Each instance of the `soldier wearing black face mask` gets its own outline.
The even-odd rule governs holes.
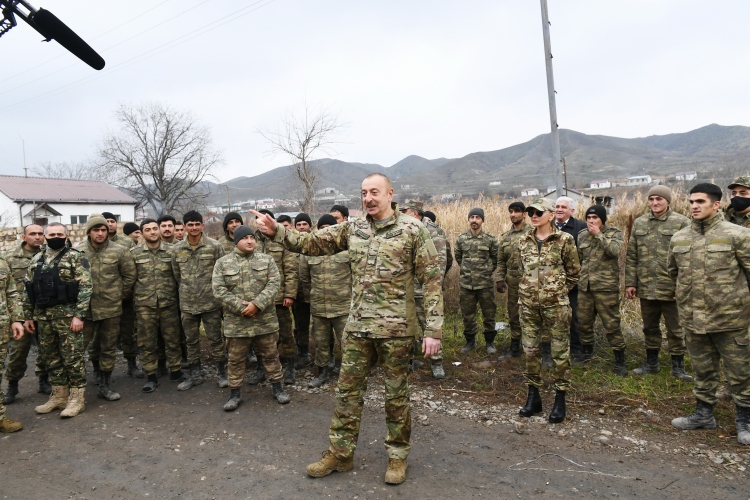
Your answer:
[[[730,184],[727,188],[731,190],[730,207],[726,208],[725,216],[728,221],[746,228],[750,228],[750,176],[742,176],[735,179],[734,183]]]

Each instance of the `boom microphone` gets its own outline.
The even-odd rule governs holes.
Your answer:
[[[31,20],[36,24],[42,34],[48,37],[48,39],[54,39],[74,55],[93,68],[97,70],[103,69],[105,65],[103,58],[72,30],[49,11],[41,8],[37,12],[30,16]]]

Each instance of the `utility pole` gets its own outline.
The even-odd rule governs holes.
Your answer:
[[[227,212],[230,212],[231,210],[231,205],[230,196],[229,187],[226,183],[224,186],[225,186],[227,195],[227,201],[228,205],[227,208]]]
[[[25,177],[28,177],[28,172],[26,164],[25,147],[25,142],[23,138],[19,135],[19,139],[20,138],[22,142],[23,154],[23,166],[25,173]]]
[[[548,11],[547,6],[547,0],[541,0],[542,21],[545,55],[547,82],[549,104],[552,148],[553,159],[555,166],[556,191],[558,196],[562,196],[563,190],[562,165],[560,149],[559,134],[557,119],[556,104],[553,73],[552,60]]]

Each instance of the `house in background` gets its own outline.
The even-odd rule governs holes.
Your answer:
[[[135,220],[136,200],[107,183],[95,181],[0,175],[0,226],[18,227],[33,223],[45,225],[51,222],[59,222],[65,224],[84,224],[92,213],[112,212],[120,222],[130,222]]]
[[[529,188],[531,189],[526,189],[521,191],[521,196],[524,197],[538,196],[540,193],[538,189],[534,188]]]
[[[697,172],[693,171],[691,172],[680,172],[676,174],[675,175],[675,180],[678,181],[691,181],[696,179],[697,177]]]
[[[595,180],[590,183],[590,189],[608,189],[612,187],[611,181],[607,180]]]
[[[644,175],[642,176],[635,176],[627,178],[627,186],[636,186],[649,185],[653,183],[652,177],[649,175]]]

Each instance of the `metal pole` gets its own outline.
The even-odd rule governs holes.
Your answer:
[[[561,159],[555,95],[551,48],[548,11],[547,8],[547,0],[541,0],[542,21],[545,55],[548,95],[549,102],[552,151],[553,159],[555,167],[556,191],[559,197],[563,194],[562,164]]]
[[[28,173],[26,164],[25,147],[25,142],[23,138],[19,135],[19,138],[22,140],[23,156],[24,165],[25,177],[28,177]]]

